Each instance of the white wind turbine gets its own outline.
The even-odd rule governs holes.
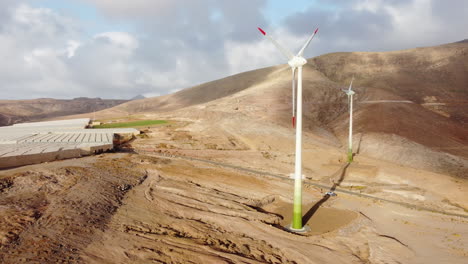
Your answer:
[[[349,115],[350,113],[349,121],[349,125],[348,152],[348,162],[352,162],[353,160],[353,153],[352,138],[353,112],[353,95],[356,93],[352,90],[352,86],[354,79],[354,75],[348,89],[343,89],[343,93],[344,92],[347,94],[349,107]]]
[[[262,29],[258,28],[259,31],[264,35],[287,57],[288,63],[292,70],[292,98],[293,102],[292,105],[293,112],[292,116],[293,128],[296,124],[295,174],[294,179],[294,191],[293,214],[293,218],[291,226],[288,229],[295,232],[303,232],[307,230],[302,224],[302,68],[307,62],[303,55],[304,51],[307,47],[319,29],[317,28],[295,57],[289,50],[284,48]],[[296,68],[298,73],[297,102],[297,106],[295,109],[295,78]]]

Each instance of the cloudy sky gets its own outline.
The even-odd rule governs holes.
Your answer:
[[[116,98],[130,98],[136,95],[154,96],[166,94],[201,83],[245,71],[286,62],[282,56],[256,29],[259,25],[282,43],[296,52],[318,25],[321,29],[305,54],[307,58],[331,52],[346,51],[385,51],[443,44],[468,38],[468,0],[462,0],[224,0],[0,0],[0,99],[62,98],[87,97]]]

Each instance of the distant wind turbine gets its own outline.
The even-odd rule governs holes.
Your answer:
[[[304,51],[318,31],[318,27],[314,32],[301,49],[296,56],[288,50],[283,47],[262,29],[258,28],[259,31],[271,41],[288,60],[288,63],[292,70],[292,111],[293,109],[292,117],[293,127],[296,126],[296,143],[295,162],[294,191],[293,214],[293,218],[291,226],[288,229],[295,232],[305,232],[306,228],[302,224],[302,148],[302,68],[307,62],[303,55]],[[295,83],[296,69],[298,73],[297,102],[297,106],[295,109]]]
[[[352,162],[353,160],[353,155],[352,136],[353,114],[353,95],[356,93],[352,90],[352,86],[354,79],[354,75],[348,89],[343,89],[343,93],[344,91],[347,95],[348,97],[349,111],[349,125],[348,152],[348,162]]]

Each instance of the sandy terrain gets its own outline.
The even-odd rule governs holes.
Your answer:
[[[80,263],[372,263],[465,263],[468,257],[468,199],[465,194],[468,187],[467,180],[401,166],[360,155],[356,155],[356,162],[346,168],[339,148],[328,147],[320,141],[308,136],[305,149],[305,172],[307,179],[304,192],[304,220],[313,230],[304,236],[288,233],[281,228],[290,220],[292,196],[292,183],[288,176],[292,169],[292,155],[276,150],[293,135],[293,130],[280,131],[271,130],[271,138],[278,137],[286,141],[265,138],[261,141],[255,138],[255,130],[261,128],[241,129],[243,138],[224,130],[221,126],[212,126],[209,133],[198,131],[205,125],[186,120],[148,129],[146,134],[131,143],[123,150],[138,152],[131,154],[105,154],[98,156],[31,166],[1,172],[1,259],[3,263],[63,262]],[[336,188],[337,197],[329,197],[323,195],[331,188]]]

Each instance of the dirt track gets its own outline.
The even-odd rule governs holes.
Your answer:
[[[422,210],[441,214],[445,215],[454,216],[460,217],[468,219],[468,214],[460,214],[442,211],[438,209],[426,207],[418,205],[395,200],[387,199],[382,198],[366,194],[356,191],[351,191],[341,188],[335,188],[332,184],[328,185],[321,184],[307,180],[304,180],[303,183],[307,185],[313,186],[319,188],[323,190],[327,190],[333,188],[333,191],[337,193],[342,193],[352,195],[369,199],[384,202],[400,205],[411,209]],[[255,175],[259,175],[277,178],[280,179],[292,181],[292,180],[289,176],[276,174],[271,173],[233,165],[209,160],[165,153],[162,153],[157,151],[139,150],[134,150],[139,154],[156,156],[165,159],[178,159],[201,162],[210,164],[215,166],[224,168],[237,170],[243,172]],[[345,171],[341,172],[342,174],[347,173]]]

